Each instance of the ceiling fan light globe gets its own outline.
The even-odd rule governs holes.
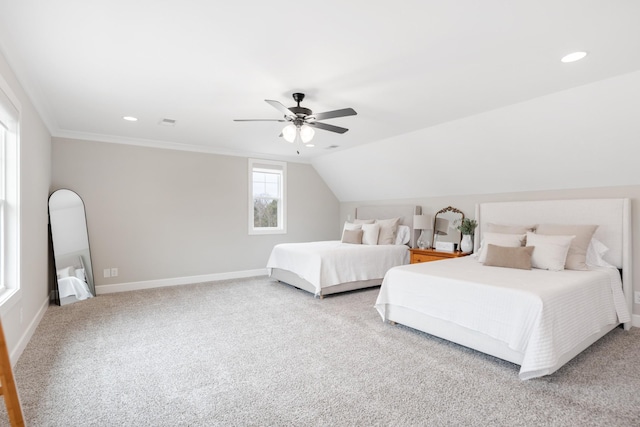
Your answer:
[[[292,143],[295,141],[297,130],[296,126],[292,124],[285,126],[282,131],[283,138],[288,142]]]
[[[307,125],[302,125],[300,129],[300,136],[302,140],[302,142],[306,144],[312,140],[314,136],[315,132],[313,128]]]

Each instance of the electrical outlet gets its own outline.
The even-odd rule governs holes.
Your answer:
[[[103,276],[104,278],[108,278],[111,277],[111,269],[107,268],[103,270]]]
[[[118,268],[111,268],[111,277],[117,277],[118,275]]]
[[[635,291],[634,296],[634,303],[636,304],[640,304],[640,291]]]

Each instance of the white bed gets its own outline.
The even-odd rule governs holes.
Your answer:
[[[408,245],[367,245],[343,243],[334,241],[278,244],[273,248],[267,266],[271,277],[280,281],[312,293],[320,297],[331,294],[381,285],[385,273],[392,267],[409,263],[409,248],[415,241],[416,237],[413,228],[413,215],[421,213],[421,206],[367,206],[357,208],[355,219],[379,219],[400,218],[400,224],[410,227],[410,240]]]
[[[75,262],[65,267],[57,269],[56,276],[58,287],[58,293],[61,300],[68,297],[74,297],[78,300],[84,300],[93,297],[88,284],[84,265],[82,257],[76,257]]]
[[[386,275],[375,306],[384,320],[402,324],[520,365],[520,379],[528,379],[551,374],[589,346],[621,323],[630,328],[632,284],[630,203],[629,199],[596,199],[495,203],[479,204],[476,209],[476,218],[479,223],[475,238],[476,250],[487,224],[598,224],[593,237],[610,248],[603,259],[614,267],[590,267],[588,271],[563,270],[551,271],[537,269],[525,270],[485,266],[472,256],[393,268]]]

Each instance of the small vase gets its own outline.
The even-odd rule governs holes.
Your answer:
[[[468,234],[466,234],[462,236],[460,247],[460,248],[463,253],[470,253],[473,251],[473,247],[472,236]]]

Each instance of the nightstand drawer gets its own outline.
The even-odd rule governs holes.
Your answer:
[[[442,257],[434,256],[435,255],[417,254],[412,254],[411,261],[411,263],[419,263],[426,262],[435,261],[443,259]]]
[[[469,255],[459,251],[453,252],[449,252],[439,251],[431,249],[422,249],[414,248],[410,250],[410,264],[437,261],[450,258],[455,258]]]

